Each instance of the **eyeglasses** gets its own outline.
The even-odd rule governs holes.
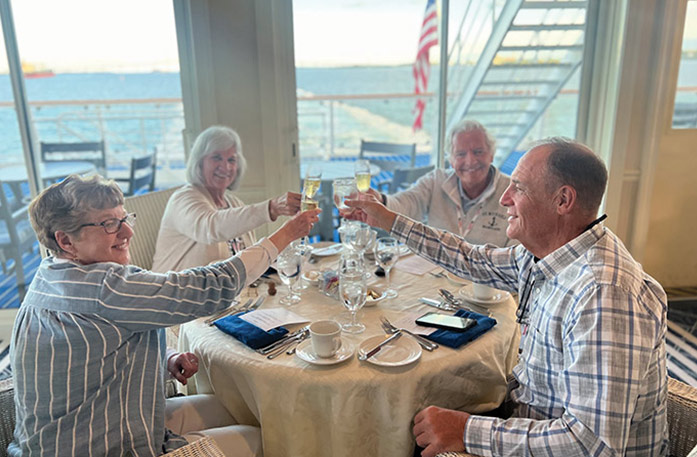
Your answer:
[[[528,308],[530,299],[534,288],[535,278],[532,274],[533,265],[531,265],[528,270],[526,279],[520,295],[519,305],[516,311],[516,322],[524,325],[528,323]]]
[[[79,228],[90,226],[101,226],[107,234],[113,234],[118,232],[121,228],[123,223],[127,223],[130,227],[134,227],[136,220],[136,213],[129,213],[123,219],[114,218],[108,219],[99,223],[88,223],[80,225]]]

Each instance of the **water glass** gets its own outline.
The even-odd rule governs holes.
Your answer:
[[[308,240],[304,237],[300,239],[293,241],[290,245],[301,257],[301,275],[297,282],[295,286],[295,290],[303,290],[308,288],[308,282],[303,278],[302,273],[305,267],[304,263],[310,260],[312,253],[314,249],[312,245],[308,243]]]
[[[340,269],[339,276],[340,299],[351,315],[351,319],[349,323],[345,323],[342,327],[345,332],[355,334],[362,333],[365,329],[365,325],[357,321],[357,312],[365,303],[367,295],[367,286],[364,276],[365,270],[356,264],[348,266],[344,266]]]
[[[293,247],[289,246],[283,251],[279,255],[276,262],[276,269],[281,280],[288,288],[288,295],[280,300],[281,304],[289,306],[299,302],[301,297],[294,291],[294,286],[300,277],[302,257]]]
[[[399,246],[397,240],[392,237],[382,237],[377,240],[374,251],[375,258],[379,266],[385,270],[385,276],[387,280],[387,290],[385,291],[387,299],[397,297],[398,293],[396,290],[391,288],[391,281],[390,272],[393,266],[397,261],[399,257]]]
[[[344,200],[357,192],[356,182],[354,178],[338,178],[333,181],[333,187],[334,203],[338,209],[348,209],[348,206],[344,205]]]

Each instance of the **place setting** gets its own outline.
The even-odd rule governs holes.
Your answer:
[[[510,293],[493,288],[483,284],[475,283],[471,283],[459,289],[458,294],[468,302],[479,305],[489,305],[501,303],[510,297]]]

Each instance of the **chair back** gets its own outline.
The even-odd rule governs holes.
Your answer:
[[[366,159],[375,164],[385,171],[392,171],[404,165],[403,157],[406,157],[409,163],[409,167],[415,167],[416,151],[416,143],[408,144],[377,142],[361,140],[359,159]]]
[[[106,158],[105,145],[104,140],[97,142],[50,143],[41,141],[40,145],[42,161],[46,162],[57,161],[67,161],[74,160],[85,161],[93,163],[100,173],[105,173],[106,169]]]
[[[14,396],[13,379],[9,378],[4,380],[0,381],[0,457],[7,457],[7,448],[13,439],[13,434],[15,426],[15,411]]]
[[[0,181],[0,257],[3,273],[7,273],[12,270],[7,268],[7,261],[13,258],[15,277],[20,301],[23,299],[26,287],[26,282],[24,273],[23,254],[32,251],[36,242],[36,237],[29,221],[28,210],[28,205],[24,204],[21,195],[15,195],[11,198],[6,192],[6,185]]]
[[[668,377],[668,403],[667,407],[668,419],[670,455],[678,457],[686,457],[697,445],[697,388],[688,385],[675,379]]]
[[[210,437],[206,436],[205,437],[167,454],[168,457],[225,457],[225,455],[222,451]]]
[[[125,198],[125,207],[128,212],[136,213],[137,219],[134,235],[130,242],[130,248],[131,264],[135,265],[148,270],[152,268],[152,263],[155,251],[156,243],[164,211],[170,197],[177,189],[176,187],[169,189]]]
[[[156,154],[155,153],[131,159],[130,174],[128,180],[128,187],[125,193],[126,196],[131,196],[142,190],[146,190],[150,192],[154,190],[155,183],[156,163]],[[116,179],[116,181],[125,181],[121,179]]]
[[[406,168],[399,168],[394,171],[392,180],[389,184],[388,193],[391,194],[395,193],[408,187],[422,176],[428,173],[434,169],[434,165],[427,165],[429,166]]]

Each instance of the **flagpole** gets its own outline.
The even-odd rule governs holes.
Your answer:
[[[439,86],[438,95],[439,93],[438,106],[438,129],[436,137],[437,159],[437,166],[440,168],[444,167],[444,161],[445,155],[443,149],[443,145],[445,136],[446,120],[447,84],[448,56],[448,27],[449,5],[449,0],[441,0],[441,10],[440,33],[439,41],[440,45]]]

